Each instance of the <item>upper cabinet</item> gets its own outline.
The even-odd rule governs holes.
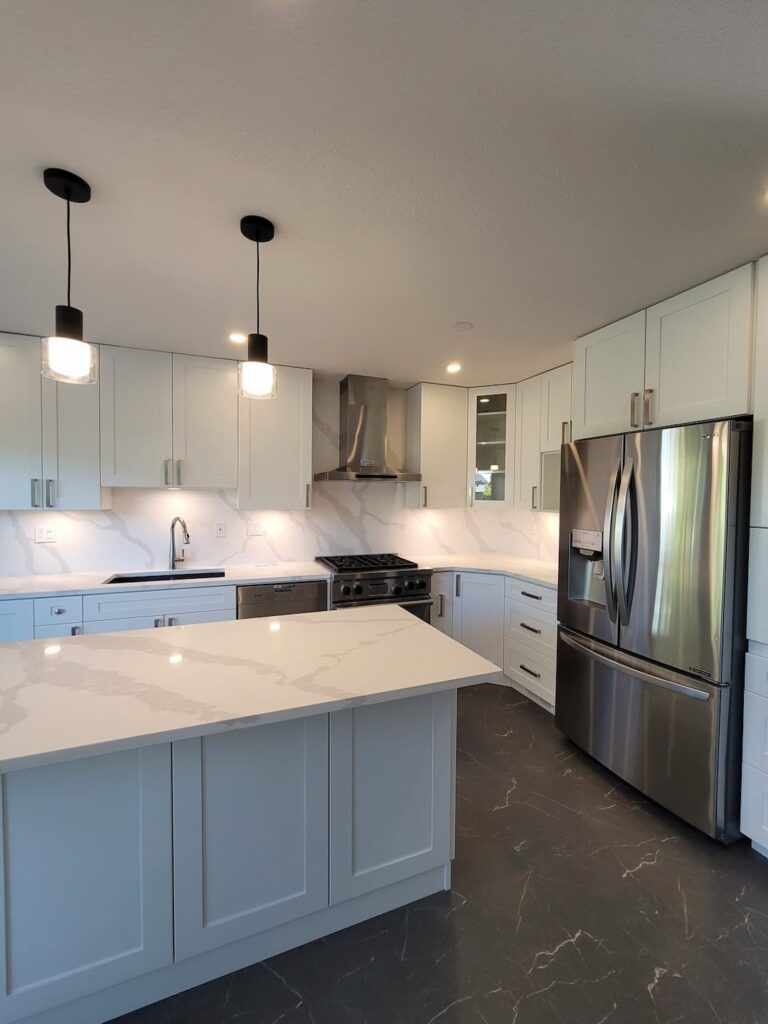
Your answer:
[[[468,468],[470,504],[513,503],[515,408],[516,385],[475,388],[469,390]]]
[[[122,487],[176,487],[223,489],[237,487],[237,370],[235,361],[108,346],[101,346],[101,447],[102,483]]]
[[[463,387],[423,383],[411,388],[407,394],[407,448],[406,463],[409,470],[421,473],[422,482],[406,484],[406,500],[412,508],[454,508],[467,506],[466,466],[467,453],[468,391]]]
[[[570,439],[571,423],[572,364],[568,363],[547,372],[541,375],[541,417],[540,440],[541,452],[559,452],[562,444]]]
[[[0,508],[14,510],[37,509],[87,510],[108,507],[110,495],[101,488],[99,469],[99,384],[77,385],[54,382],[41,376],[41,353],[39,339],[2,334],[0,338]]]
[[[662,426],[748,413],[750,409],[750,369],[752,324],[753,264],[749,264],[656,305],[647,310],[644,409],[644,426]]]
[[[645,352],[645,311],[641,311],[579,339],[575,343],[572,396],[573,412],[573,439],[618,433],[640,427],[640,405],[644,384]]]
[[[514,480],[514,504],[516,508],[535,509],[540,507],[541,414],[542,396],[542,377],[539,375],[519,382],[516,387],[515,469]]]
[[[577,340],[573,372],[573,439],[742,414],[751,412],[750,383],[752,325],[753,265],[749,264]]]
[[[239,397],[239,466],[238,507],[244,509],[304,509],[310,507],[312,472],[312,370],[290,367],[278,367],[277,396],[269,401]]]

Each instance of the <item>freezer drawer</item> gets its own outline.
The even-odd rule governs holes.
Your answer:
[[[728,730],[737,728],[731,688],[716,686],[666,669],[561,629],[558,639],[556,700],[556,724],[570,739],[627,782],[691,824],[714,837],[727,841],[738,838],[738,759],[726,757]]]

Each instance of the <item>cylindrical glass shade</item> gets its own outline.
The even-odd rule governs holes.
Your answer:
[[[56,381],[67,383],[86,384],[96,382],[96,352],[95,347],[86,342],[64,337],[50,337],[43,339],[41,371],[42,375]]]
[[[277,396],[277,375],[276,368],[267,362],[253,362],[249,361],[239,363],[239,372],[240,392],[244,397],[256,399],[271,399]]]

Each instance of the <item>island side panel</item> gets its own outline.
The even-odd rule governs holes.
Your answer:
[[[332,905],[353,898],[437,867],[450,865],[452,844],[454,748],[454,715],[455,691],[391,701],[332,713],[330,736],[330,877]]]
[[[159,968],[172,962],[172,866],[170,745],[161,745],[13,772],[2,775],[2,889],[5,895],[5,928],[0,932],[2,977],[0,1020],[12,1022]]]

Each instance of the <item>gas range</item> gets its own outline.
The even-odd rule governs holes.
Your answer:
[[[331,602],[333,607],[389,603],[396,603],[415,611],[419,608],[419,614],[428,610],[432,602],[430,595],[432,571],[419,568],[417,564],[394,554],[374,554],[354,556],[319,556],[315,560],[333,571]]]

